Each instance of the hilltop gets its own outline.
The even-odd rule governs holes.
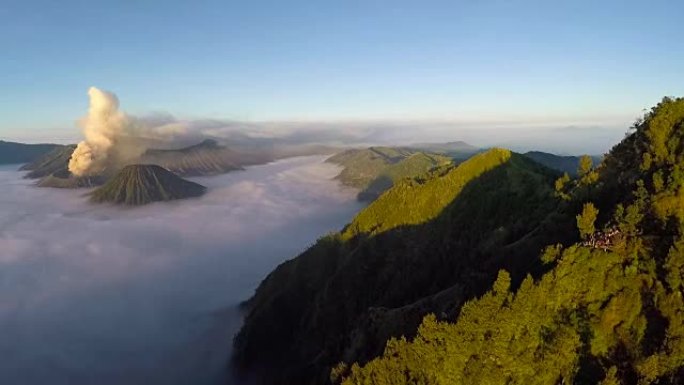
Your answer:
[[[547,272],[540,277],[529,276],[517,283],[510,272],[502,268],[490,290],[465,304],[458,315],[440,319],[430,314],[424,318],[414,338],[390,339],[382,356],[363,365],[342,363],[331,372],[333,381],[346,384],[371,383],[409,384],[419,382],[427,384],[450,383],[461,384],[480,383],[503,384],[679,384],[684,376],[684,303],[682,294],[684,278],[684,210],[682,167],[684,163],[684,99],[666,98],[637,121],[628,136],[612,149],[598,169],[583,169],[575,180],[561,179],[556,184],[557,194],[567,207],[576,213],[576,232],[582,241],[564,245],[551,243],[539,256]]]
[[[395,185],[356,217],[343,232],[326,237],[299,256],[279,266],[264,280],[248,303],[245,324],[235,341],[236,361],[241,368],[268,367],[274,369],[262,377],[268,383],[291,384],[447,384],[642,384],[679,384],[684,374],[684,218],[684,99],[665,99],[637,122],[628,136],[613,148],[597,168],[584,161],[575,178],[560,175],[525,156],[497,149],[477,155],[455,167]]]
[[[167,201],[202,196],[206,190],[204,186],[185,180],[157,165],[130,165],[125,167],[106,183],[91,194],[91,201],[98,203],[110,203],[137,206],[159,201]]]
[[[580,159],[580,156],[564,156],[538,151],[531,151],[523,154],[535,161],[548,167],[562,172],[567,173],[571,176],[577,176]],[[600,163],[603,157],[599,156],[592,156],[592,161],[596,164]]]
[[[502,149],[492,149],[455,166],[440,168],[416,178],[402,180],[359,213],[342,232],[323,238],[299,256],[279,266],[264,280],[248,303],[245,324],[235,340],[236,362],[243,368],[266,366],[272,369],[266,382],[284,384],[325,383],[331,366],[342,360],[363,362],[381,353],[389,337],[413,334],[423,316],[430,312],[455,314],[463,302],[487,289],[501,266],[510,266],[520,276],[538,266],[534,254],[544,243],[533,232],[542,225],[556,230],[555,239],[565,241],[565,229],[573,227],[572,216],[555,222],[546,220],[559,206],[551,185],[559,174],[521,155]],[[500,255],[517,242],[517,250]]]
[[[344,170],[336,177],[344,184],[361,190],[358,196],[359,200],[372,201],[400,180],[417,176],[437,167],[452,165],[452,159],[446,156],[421,152],[402,148],[384,147],[371,147],[367,149],[354,149],[345,151],[331,157],[326,161],[342,166]]]

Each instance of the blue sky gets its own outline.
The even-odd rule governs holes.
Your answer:
[[[131,1],[66,1],[3,0],[0,7],[0,138],[43,138],[77,134],[74,123],[87,109],[87,88],[92,85],[117,93],[125,110],[137,114],[167,112],[186,119],[212,118],[256,121],[435,120],[526,122],[549,122],[626,124],[665,95],[684,95],[684,41],[681,37],[681,17],[684,13],[684,2],[678,1],[356,1]]]

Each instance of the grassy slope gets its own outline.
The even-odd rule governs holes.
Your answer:
[[[452,163],[451,158],[441,155],[424,153],[401,148],[383,147],[372,147],[367,149],[357,150],[349,150],[333,156],[327,161],[338,164],[345,167],[337,177],[343,184],[360,189],[359,200],[373,200],[400,180],[418,176],[436,167]]]
[[[116,204],[135,205],[141,205],[157,201],[166,201],[199,196],[205,192],[206,188],[196,183],[185,180],[166,170],[156,165],[131,165],[124,168],[104,185],[93,192],[90,199],[94,202],[101,203],[107,202]]]
[[[441,177],[431,178],[423,182],[419,180],[406,180],[399,184],[357,215],[345,232],[345,236],[351,236],[361,233],[380,233],[401,225],[409,225],[421,223],[435,218],[461,191],[466,184],[484,173],[508,161],[511,156],[511,152],[503,149],[493,149],[459,165],[453,170]]]
[[[329,158],[328,162],[338,164],[344,167],[343,171],[336,178],[346,185],[361,189],[365,188],[376,178],[390,165],[397,163],[411,154],[411,152],[401,149],[386,147],[371,147],[371,148],[359,150],[348,150]]]
[[[417,177],[437,167],[447,166],[452,164],[452,159],[448,157],[440,155],[418,152],[410,155],[396,163],[389,165],[382,170],[359,194],[360,200],[374,200],[395,184],[404,179]]]

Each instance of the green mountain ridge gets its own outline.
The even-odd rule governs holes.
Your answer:
[[[324,238],[298,257],[279,266],[262,283],[248,303],[245,324],[235,341],[236,361],[240,367],[269,367],[268,383],[297,384],[326,384],[330,367],[340,360],[364,362],[381,353],[387,338],[413,333],[424,315],[430,312],[454,314],[462,302],[485,290],[491,285],[500,266],[535,266],[533,255],[544,245],[538,237],[530,237],[521,242],[516,253],[509,253],[509,260],[502,260],[498,252],[534,231],[559,205],[551,187],[558,174],[522,156],[503,149],[494,149],[478,155],[459,165],[436,170],[414,179],[402,180],[359,213],[345,231]],[[573,218],[569,216],[565,222],[553,226],[573,228]],[[518,276],[522,279],[529,269],[520,269]],[[557,239],[564,240],[560,230]]]
[[[501,270],[495,283],[487,293],[465,304],[457,316],[439,321],[433,314],[425,317],[415,337],[389,340],[382,356],[362,366],[341,364],[333,372],[333,379],[348,384],[373,383],[402,384],[471,384],[680,384],[684,378],[684,223],[684,176],[684,99],[666,98],[635,124],[634,129],[621,143],[615,146],[596,170],[583,172],[569,186],[557,185],[567,202],[578,204],[576,224],[583,241],[568,246],[550,245],[540,257],[549,272],[540,277],[529,276],[520,284],[511,284],[511,273]]]
[[[372,201],[399,181],[405,178],[411,178],[424,173],[434,168],[446,166],[452,163],[452,159],[446,156],[401,148],[387,147],[371,147],[367,149],[356,149],[348,150],[331,157],[326,161],[340,165],[343,169],[337,177],[343,184],[359,189],[358,199],[364,201]]]
[[[202,196],[207,189],[203,186],[183,179],[171,172],[157,165],[130,165],[125,167],[106,183],[91,193],[91,201],[97,203],[109,203],[136,206],[159,201],[167,201]]]
[[[491,150],[452,168],[397,184],[359,214],[343,232],[325,237],[304,253],[276,268],[262,283],[248,303],[245,324],[235,340],[235,359],[239,368],[259,368],[264,383],[293,384],[549,384],[681,384],[684,373],[684,99],[665,99],[636,123],[632,132],[607,155],[597,169],[583,163],[575,179],[564,177],[551,181],[557,174],[526,157],[503,150]]]

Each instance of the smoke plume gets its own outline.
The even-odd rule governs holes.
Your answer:
[[[119,110],[119,102],[116,96],[112,93],[92,87],[88,90],[90,101],[88,115],[80,121],[86,139],[79,143],[72,156],[69,163],[70,172],[78,176],[84,176],[102,173],[106,168],[110,159],[112,152],[120,138],[127,135],[127,131],[132,125],[132,120]]]

